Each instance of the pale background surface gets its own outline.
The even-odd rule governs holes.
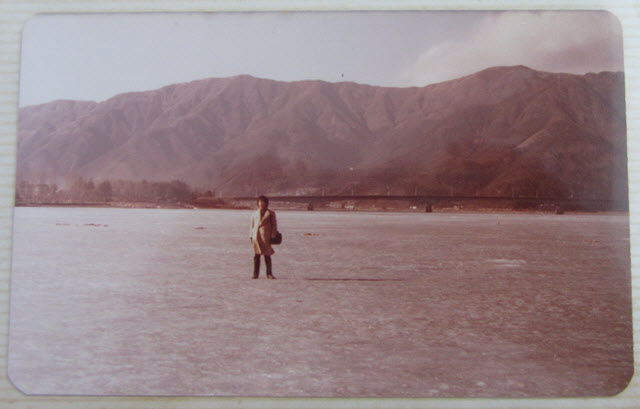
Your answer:
[[[627,103],[632,260],[635,354],[640,355],[639,309],[640,277],[637,270],[639,258],[637,241],[638,233],[637,213],[640,199],[637,193],[639,140],[637,136],[640,127],[638,66],[640,59],[640,5],[630,0],[590,1],[469,1],[395,1],[391,2],[345,1],[248,1],[244,2],[222,1],[96,1],[80,0],[52,1],[31,1],[5,0],[0,5],[0,241],[0,353],[3,369],[0,373],[0,407],[33,408],[71,407],[94,408],[169,408],[263,407],[272,408],[316,407],[445,408],[463,407],[484,408],[553,408],[557,407],[594,408],[637,408],[640,400],[640,382],[636,375],[627,390],[615,398],[578,399],[496,400],[428,399],[395,400],[389,399],[326,400],[318,399],[163,398],[111,397],[107,398],[77,397],[25,396],[12,387],[6,376],[6,352],[9,298],[9,284],[15,167],[16,132],[19,80],[20,45],[22,28],[28,19],[39,13],[110,12],[177,12],[271,10],[412,9],[566,9],[608,9],[623,22]],[[636,361],[636,374],[640,369]]]

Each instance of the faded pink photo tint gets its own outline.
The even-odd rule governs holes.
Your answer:
[[[14,386],[27,395],[153,396],[495,398],[600,397],[623,392],[633,376],[633,357],[625,93],[621,27],[615,15],[601,11],[283,12],[177,14],[41,15],[27,22],[22,38],[15,202],[10,301],[8,373]],[[283,241],[270,247],[256,246],[256,225],[267,221]],[[259,279],[251,279],[256,255],[266,256]]]

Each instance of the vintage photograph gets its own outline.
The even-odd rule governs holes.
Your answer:
[[[8,377],[26,395],[453,398],[611,397],[625,390],[634,373],[625,94],[622,27],[616,16],[606,11],[397,11],[295,12],[254,12],[103,14],[41,14],[26,22],[22,36],[8,346]]]

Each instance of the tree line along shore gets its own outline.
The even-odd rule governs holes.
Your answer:
[[[120,180],[95,182],[90,179],[78,178],[68,188],[59,188],[56,184],[34,183],[20,180],[16,185],[15,206],[72,206],[142,208],[203,208],[242,209],[253,208],[253,202],[222,197],[212,190],[194,189],[184,181],[176,180],[161,182]],[[514,198],[506,200],[470,200],[466,198],[451,197],[450,200],[428,203],[406,200],[380,200],[354,199],[316,203],[274,202],[275,207],[286,209],[340,211],[401,211],[423,212],[472,211],[498,211],[551,212],[562,213],[566,211],[579,212],[628,211],[628,207],[614,206],[606,201],[594,205],[593,201],[587,204],[578,200],[565,202],[560,205],[547,201],[537,201],[530,198]]]
[[[90,179],[78,178],[67,188],[59,188],[56,184],[36,183],[25,181],[19,181],[16,185],[15,202],[17,206],[96,206],[129,207],[192,207],[199,201],[205,201],[209,207],[230,207],[231,205],[221,198],[216,197],[215,191],[203,191],[191,188],[187,183],[177,180],[166,182],[134,181],[122,180],[94,182]]]

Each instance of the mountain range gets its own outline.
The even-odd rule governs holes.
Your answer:
[[[167,86],[153,91],[125,93],[100,103],[84,101],[59,101],[19,108],[17,180],[70,186],[74,179],[166,181],[177,180],[224,195],[283,194],[422,194],[567,197],[627,200],[626,128],[623,72],[606,72],[581,75],[541,72],[522,66],[490,68],[465,77],[423,87],[400,88],[317,81],[282,82],[243,75],[229,78],[214,78]]]

